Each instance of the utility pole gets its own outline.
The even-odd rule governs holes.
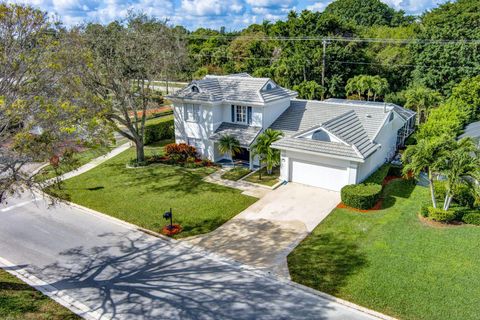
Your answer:
[[[326,51],[327,39],[324,38],[322,41],[323,46],[323,50],[322,67],[322,79],[321,83],[324,88],[325,84],[325,77],[326,59]]]
[[[323,88],[325,88],[325,78],[326,60],[326,45],[329,43],[328,40],[329,39],[323,38],[322,42],[323,46],[322,63],[322,75],[321,84]],[[322,101],[324,98],[325,92],[323,92],[322,95]],[[324,91],[326,90],[322,90]]]

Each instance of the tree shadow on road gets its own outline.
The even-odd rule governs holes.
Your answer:
[[[239,268],[233,264],[225,262],[206,253],[175,242],[171,243],[143,235],[133,239],[131,234],[125,234],[107,234],[99,235],[105,245],[88,248],[76,247],[61,253],[57,262],[37,271],[51,285],[60,290],[66,290],[66,293],[109,318],[161,319],[165,318],[172,319],[272,319],[305,318],[324,319],[331,308],[330,303],[308,293],[298,291],[290,286]]]

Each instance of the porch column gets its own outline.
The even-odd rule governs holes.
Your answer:
[[[253,159],[252,154],[250,150],[251,149],[247,149],[249,153],[249,169],[252,170],[254,169]]]

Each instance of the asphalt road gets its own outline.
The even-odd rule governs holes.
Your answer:
[[[107,319],[373,319],[372,316],[325,299],[284,281],[245,269],[240,266],[198,249],[193,249],[182,244],[154,237],[114,221],[91,214],[84,210],[63,205],[49,208],[43,198],[33,202],[30,195],[25,195],[21,198],[12,199],[5,205],[0,206],[0,257],[9,261],[88,307],[95,314]]]

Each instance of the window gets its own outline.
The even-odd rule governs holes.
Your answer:
[[[196,86],[192,86],[191,89],[192,92],[198,93],[199,92],[199,88]]]
[[[245,106],[236,106],[236,122],[245,123],[247,122],[247,107]]]
[[[200,118],[200,109],[199,105],[187,104],[185,104],[185,120],[191,122],[198,122]]]
[[[198,153],[202,154],[203,152],[203,143],[201,139],[195,138],[187,138],[187,144],[196,148],[197,152]]]

